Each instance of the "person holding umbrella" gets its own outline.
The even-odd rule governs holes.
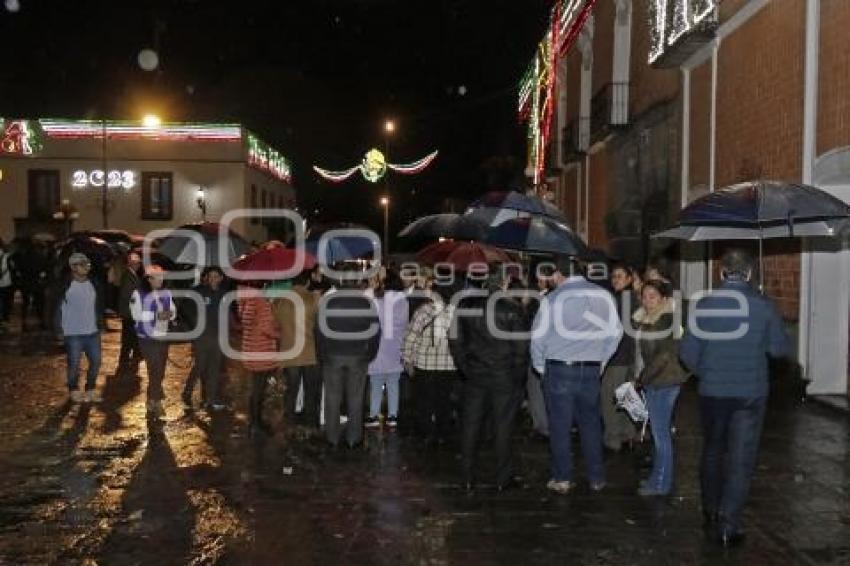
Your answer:
[[[707,529],[716,529],[717,540],[724,546],[733,546],[743,539],[741,515],[748,496],[757,458],[769,391],[769,375],[768,358],[781,358],[789,354],[789,344],[779,311],[768,298],[756,292],[750,285],[755,265],[750,256],[741,250],[733,249],[726,252],[721,260],[723,282],[718,290],[699,300],[692,312],[692,320],[678,352],[681,360],[697,377],[699,382],[700,409],[704,441],[701,470],[702,508]],[[717,339],[718,334],[725,335],[726,339]]]
[[[164,269],[155,265],[150,265],[146,269],[139,289],[133,292],[130,299],[130,311],[135,324],[135,328],[139,341],[139,348],[147,368],[148,380],[146,409],[149,416],[159,418],[166,414],[161,403],[164,397],[163,382],[168,357],[169,345],[167,338],[169,323],[176,318],[176,307],[170,291],[164,288]]]

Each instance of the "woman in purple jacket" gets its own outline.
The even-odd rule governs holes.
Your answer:
[[[373,289],[375,302],[379,317],[381,330],[381,338],[377,355],[368,368],[371,395],[370,400],[370,413],[364,425],[369,429],[381,426],[380,412],[384,387],[386,387],[388,414],[385,423],[388,428],[396,428],[398,420],[399,394],[399,382],[403,368],[401,351],[409,317],[407,298],[402,289],[402,284],[398,275],[390,270],[383,281]]]

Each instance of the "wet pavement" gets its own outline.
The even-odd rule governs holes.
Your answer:
[[[516,437],[517,470],[523,477],[524,488],[499,494],[485,486],[470,497],[460,487],[456,452],[450,445],[431,449],[392,433],[368,433],[365,450],[330,454],[302,429],[281,423],[282,392],[277,384],[267,405],[277,434],[263,442],[247,438],[245,412],[248,382],[233,369],[227,388],[236,410],[213,415],[184,415],[178,396],[189,365],[188,346],[173,346],[166,379],[167,417],[159,424],[145,420],[144,380],[107,378],[114,371],[119,332],[106,333],[101,378],[105,402],[92,406],[73,406],[65,402],[64,357],[48,337],[32,332],[0,336],[0,564],[587,564],[850,564],[850,430],[847,415],[813,404],[801,404],[791,392],[773,395],[751,500],[745,518],[749,538],[742,547],[724,552],[703,536],[696,467],[700,450],[694,388],[684,391],[677,415],[677,485],[675,497],[646,500],[634,495],[648,448],[608,456],[609,488],[594,494],[584,485],[568,496],[551,496],[545,489],[548,459],[546,445],[519,432]],[[485,452],[484,476],[492,458]]]

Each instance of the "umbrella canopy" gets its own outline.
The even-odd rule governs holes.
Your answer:
[[[99,238],[81,235],[77,235],[70,238],[64,242],[59,254],[59,258],[65,259],[74,253],[82,253],[88,257],[93,263],[101,264],[111,260],[115,257],[115,251],[107,242]]]
[[[566,224],[547,217],[535,217],[533,218],[515,218],[490,229],[485,239],[486,243],[502,248],[541,253],[554,253],[585,257],[588,252],[587,246]]]
[[[250,246],[243,238],[231,230],[222,230],[220,223],[206,222],[180,226],[177,230],[186,230],[199,234],[204,243],[202,250],[195,238],[180,234],[169,235],[163,238],[158,247],[160,252],[178,264],[186,264],[199,266],[220,265],[220,252],[224,252],[231,263],[249,250]]]
[[[493,191],[487,193],[482,197],[471,204],[465,214],[486,222],[488,226],[495,226],[513,218],[535,216],[547,216],[565,222],[565,218],[557,207],[535,196],[524,195],[515,191]]]
[[[371,257],[380,242],[380,238],[372,231],[361,225],[346,223],[340,223],[312,228],[309,232],[304,244],[305,250],[327,265],[331,265],[350,260]],[[325,257],[321,257],[319,247],[322,236],[332,230],[354,230],[363,233],[359,235],[349,234],[334,235],[326,240]]]
[[[835,221],[850,219],[850,206],[829,194],[812,186],[771,181],[751,181],[726,187],[697,199],[681,211],[679,226],[736,228],[734,231],[720,230],[685,230],[657,236],[687,239],[755,239],[769,237],[781,237],[831,235],[836,227]],[[747,234],[748,229],[756,234]]]
[[[316,259],[311,253],[301,250],[273,246],[240,258],[233,266],[238,271],[277,272],[288,271],[300,263],[304,269],[312,269],[316,264]]]
[[[452,213],[444,213],[425,216],[416,220],[408,225],[397,235],[402,238],[421,239],[427,239],[431,240],[441,238],[464,240],[478,240],[483,238],[488,223],[477,217]]]
[[[445,263],[451,264],[460,271],[467,271],[471,264],[509,263],[511,259],[504,251],[487,245],[474,242],[452,241],[447,240],[429,245],[417,254],[417,260],[430,264]]]

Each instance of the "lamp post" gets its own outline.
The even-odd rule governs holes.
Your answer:
[[[196,203],[201,212],[202,222],[206,221],[207,204],[206,197],[206,193],[204,187],[198,187],[196,194]]]
[[[384,219],[383,236],[384,241],[383,243],[384,251],[384,255],[387,256],[389,255],[388,237],[389,228],[388,224],[389,210],[389,197],[387,195],[380,197],[380,204],[383,208]]]
[[[65,238],[69,237],[71,233],[73,221],[79,218],[79,214],[75,206],[71,204],[68,199],[63,199],[58,210],[53,215],[53,219],[64,221],[65,225]]]
[[[384,209],[384,252],[385,256],[389,256],[388,235],[388,220],[389,202],[390,188],[389,175],[384,175],[385,190],[385,194],[381,197],[380,202]],[[395,122],[391,119],[386,119],[384,123],[385,142],[384,146],[385,150],[385,159],[389,159],[389,154],[390,138],[395,131]]]

